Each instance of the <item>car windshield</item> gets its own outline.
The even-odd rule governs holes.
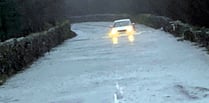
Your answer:
[[[114,28],[115,27],[127,26],[131,23],[128,21],[119,21],[121,22],[117,22],[114,24]]]

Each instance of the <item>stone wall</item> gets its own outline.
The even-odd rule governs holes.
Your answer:
[[[166,17],[161,16],[157,16],[149,14],[139,14],[141,15],[136,15],[131,17],[132,20],[137,23],[146,25],[147,26],[154,28],[160,28],[166,26],[164,25],[169,25],[169,22],[172,21],[172,20]]]
[[[69,18],[70,21],[74,23],[83,22],[89,22],[104,21],[113,21],[117,19],[122,19],[131,17],[129,16],[131,15],[123,14],[95,14],[93,15],[89,15],[77,16],[73,16]]]
[[[25,69],[26,66],[28,66],[36,60],[45,53],[49,51],[50,51],[50,49],[60,44],[65,40],[73,37],[77,35],[71,31],[70,28],[69,22],[65,22],[61,24],[48,30],[43,32],[37,33],[32,34],[26,37],[16,38],[8,40],[4,42],[0,43],[0,84],[4,83],[8,77],[12,76],[12,75],[17,73],[17,72],[22,70]]]
[[[142,24],[158,29],[163,29],[165,31],[170,33],[176,37],[179,37],[178,41],[179,40],[187,40],[192,42],[196,42],[199,46],[204,47],[206,47],[209,51],[209,29],[207,28],[194,26],[184,23],[183,23],[180,21],[174,21],[166,17],[160,16],[156,16],[148,14],[142,14],[140,15],[134,16],[132,19],[136,22]]]

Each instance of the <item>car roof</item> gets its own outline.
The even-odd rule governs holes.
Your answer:
[[[128,21],[132,21],[129,19],[119,19],[121,20],[116,20],[113,22],[119,22]]]

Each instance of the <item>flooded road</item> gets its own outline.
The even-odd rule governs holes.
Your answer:
[[[107,38],[108,34],[110,22],[88,22],[85,23],[72,24],[72,30],[76,32],[78,36],[70,40],[65,41],[62,45],[53,49],[50,53],[46,53],[44,57],[41,58],[25,71],[16,75],[6,82],[7,83],[0,87],[0,103],[118,103],[116,102],[125,103],[205,103],[209,102],[209,57],[206,53],[203,48],[193,46],[192,43],[186,41],[182,42],[178,42],[174,37],[167,33],[141,25],[136,25],[137,33],[135,37],[135,41],[132,43],[129,42],[127,37],[120,37],[117,45],[113,45],[111,39]]]

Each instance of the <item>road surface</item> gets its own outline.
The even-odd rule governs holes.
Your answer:
[[[77,37],[66,41],[60,46],[53,49],[50,53],[46,53],[44,57],[41,58],[25,71],[14,76],[4,85],[0,87],[0,103],[209,103],[209,57],[202,47],[201,49],[188,41],[179,42],[171,35],[162,31],[153,29],[142,25],[137,25],[137,30],[138,32],[133,43],[129,42],[126,37],[121,37],[119,40],[119,44],[113,45],[110,39],[106,37],[108,30],[108,26],[112,23],[106,22],[89,22],[85,23],[80,23],[72,25],[72,29],[79,35]]]

